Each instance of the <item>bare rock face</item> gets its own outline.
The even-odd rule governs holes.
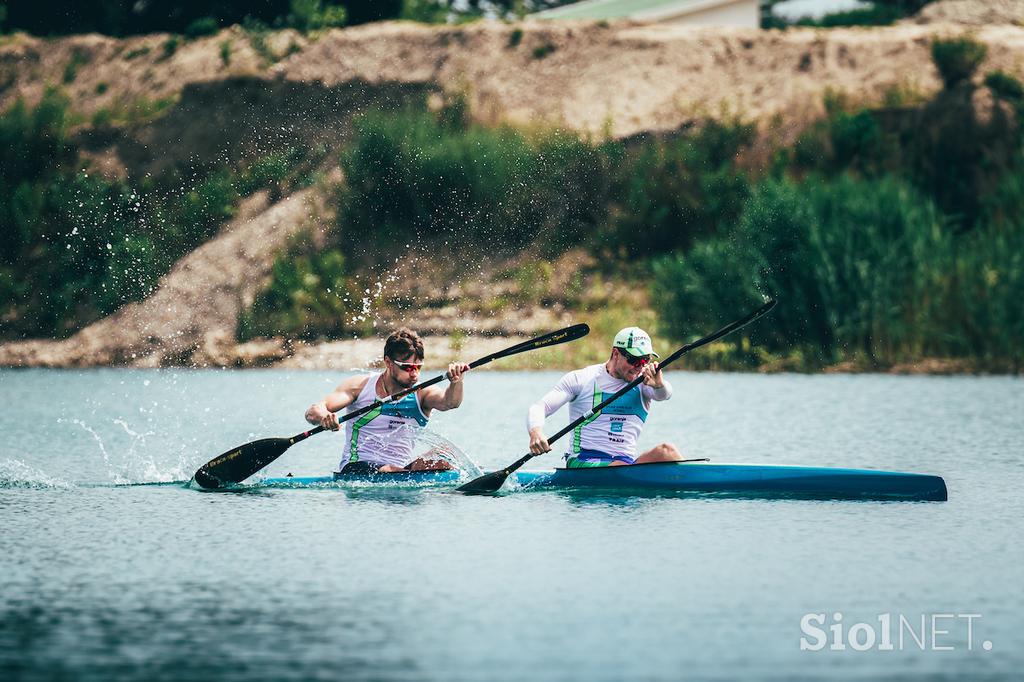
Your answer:
[[[250,197],[243,204],[238,216],[224,227],[220,235],[180,260],[160,281],[157,292],[143,302],[132,303],[65,340],[17,342],[0,346],[0,366],[75,366],[124,365],[142,367],[172,365],[220,366],[240,364],[265,364],[289,353],[281,344],[277,348],[235,347],[234,341],[239,311],[252,300],[269,275],[275,259],[293,237],[303,231],[320,232],[330,221],[323,190],[312,187],[295,193],[278,203],[270,206],[265,191]]]

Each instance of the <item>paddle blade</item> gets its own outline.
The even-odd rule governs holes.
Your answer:
[[[461,492],[465,494],[476,494],[478,495],[494,493],[500,489],[510,473],[508,469],[505,469],[485,474],[456,488],[456,492]]]
[[[274,461],[293,444],[294,439],[282,438],[269,438],[254,441],[228,451],[206,463],[196,472],[194,479],[200,487],[214,490],[224,488],[242,481]]]

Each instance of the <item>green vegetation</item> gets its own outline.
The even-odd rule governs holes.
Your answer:
[[[946,88],[950,89],[954,88],[964,81],[968,81],[983,61],[987,53],[987,47],[983,44],[979,43],[968,37],[963,37],[954,39],[938,40],[933,41],[931,50],[933,59]]]
[[[165,61],[171,58],[176,52],[180,41],[178,37],[171,35],[162,44],[162,52],[157,61]]]
[[[0,26],[41,36],[54,36],[95,32],[115,36],[142,35],[157,33],[173,33],[191,39],[214,34],[222,27],[241,24],[248,19],[273,28],[294,28],[304,31],[313,31],[334,26],[353,25],[385,20],[404,19],[431,23],[458,22],[489,16],[505,18],[521,18],[529,8],[538,9],[564,4],[573,0],[471,0],[302,0],[219,0],[215,2],[162,3],[156,2],[132,2],[128,0],[93,0],[89,2],[71,3],[75,11],[63,11],[46,2],[34,3],[25,2],[0,4]]]
[[[187,39],[192,40],[203,37],[216,34],[220,28],[218,20],[214,17],[210,16],[204,16],[194,20],[185,27],[184,34]]]
[[[197,178],[193,185],[180,190],[158,189],[149,180],[138,186],[119,180],[108,180],[85,170],[69,134],[68,100],[56,90],[49,90],[34,109],[19,101],[0,116],[0,233],[5,237],[0,242],[0,337],[63,336],[129,302],[147,296],[173,262],[210,238],[235,211],[239,197],[265,187],[306,183],[311,165],[319,161],[314,151],[288,151],[259,160],[240,170],[219,169]]]
[[[325,6],[322,0],[290,0],[290,10],[286,20],[287,25],[303,32],[325,28],[345,26],[347,19],[346,9],[342,6],[330,4]]]
[[[512,127],[486,128],[464,123],[458,103],[435,114],[409,111],[398,114],[371,113],[357,121],[355,140],[341,158],[348,185],[342,199],[341,235],[345,235],[346,252],[372,259],[376,254],[374,244],[439,239],[457,240],[468,252],[482,247],[493,253],[511,253],[537,240],[568,245],[576,242],[604,211],[604,197],[611,178],[607,155],[599,148],[568,133],[544,132],[531,139]]]
[[[352,311],[356,308],[345,266],[344,256],[337,250],[322,252],[307,246],[309,238],[295,240],[287,253],[276,261],[269,286],[259,293],[250,309],[240,316],[237,335],[240,340],[249,340],[256,337],[285,336],[313,339],[321,337],[338,337],[353,330],[364,330],[365,326]]]
[[[531,52],[532,57],[537,60],[543,59],[556,51],[555,45],[549,41],[546,41],[536,46],[535,46]]]
[[[87,52],[77,48],[72,50],[71,56],[68,62],[65,66],[62,79],[64,84],[69,84],[75,81],[77,77],[77,73],[79,68],[89,63],[91,59]]]
[[[176,98],[169,96],[153,100],[143,96],[139,96],[131,100],[120,100],[110,107],[99,108],[92,116],[92,126],[105,126],[138,124],[153,120],[161,115],[177,102]]]
[[[220,43],[219,48],[220,59],[224,68],[230,67],[232,48],[233,43],[229,38]]]
[[[151,51],[151,47],[147,45],[128,51],[125,55],[123,60],[129,61],[133,60],[141,56],[145,56]]]

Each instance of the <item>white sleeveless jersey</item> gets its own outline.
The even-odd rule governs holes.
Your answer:
[[[671,388],[666,379],[664,388],[655,390],[642,383],[574,429],[568,442],[567,456],[576,456],[583,450],[595,450],[611,455],[625,455],[636,458],[637,443],[647,417],[652,400],[667,400],[671,395]],[[581,417],[628,383],[610,375],[603,362],[566,374],[540,402],[531,407],[528,419],[528,429],[543,424],[543,419],[568,402],[570,423]]]
[[[342,468],[350,462],[365,461],[379,466],[388,464],[402,468],[414,459],[412,455],[416,430],[404,426],[425,426],[428,421],[419,403],[418,392],[414,392],[397,401],[382,405],[353,420],[346,422],[347,447],[340,464]],[[376,389],[377,383],[382,374],[378,373],[370,376],[356,400],[347,407],[346,412],[351,413],[378,400]]]

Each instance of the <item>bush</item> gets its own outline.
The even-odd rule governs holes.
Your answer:
[[[218,20],[211,16],[197,18],[186,26],[184,33],[185,37],[190,40],[196,39],[202,37],[216,34],[220,28]]]
[[[749,192],[749,180],[736,166],[736,157],[754,139],[754,126],[737,121],[708,121],[693,133],[665,142],[648,142],[628,151],[618,169],[612,196],[612,216],[602,237],[612,252],[621,251],[633,256],[656,255],[677,248],[686,248],[697,238],[715,233],[720,226],[735,221]]]
[[[72,50],[71,56],[64,70],[62,80],[64,84],[69,84],[76,80],[78,69],[82,66],[87,64],[91,61],[91,57],[84,51],[76,48]]]
[[[549,41],[545,41],[545,42],[534,47],[531,53],[533,58],[537,60],[543,59],[556,51],[556,46]]]
[[[322,0],[290,0],[290,12],[287,18],[287,24],[292,27],[304,32],[322,28],[345,26],[347,15],[344,6],[334,5],[323,6]]]
[[[597,149],[573,135],[555,132],[544,133],[531,140],[512,128],[459,127],[464,119],[442,111],[436,114],[408,111],[397,114],[369,113],[356,121],[354,142],[341,158],[347,184],[341,212],[342,230],[349,248],[409,241],[445,239],[456,240],[462,250],[508,253],[538,239],[561,244],[579,239],[586,226],[594,224],[603,211],[609,175],[606,157]]]
[[[162,53],[158,60],[159,61],[165,61],[173,57],[179,45],[179,38],[176,36],[169,36],[162,44]]]
[[[786,353],[798,350],[816,364],[857,357],[882,366],[923,345],[937,331],[935,289],[949,271],[953,243],[935,206],[892,177],[867,182],[843,175],[832,183],[812,179],[803,183],[769,180],[760,185],[747,203],[735,229],[696,245],[690,252],[661,259],[654,268],[656,293],[662,298],[666,328],[682,330],[693,324],[708,330],[748,309],[765,295],[781,301],[771,323],[754,332],[767,351]]]
[[[933,60],[938,70],[945,87],[951,89],[962,82],[969,81],[987,55],[987,46],[967,37],[952,39],[937,39],[933,41],[931,48]]]
[[[444,3],[437,0],[402,0],[399,18],[423,23],[436,24],[446,23],[449,12],[449,8]]]
[[[337,250],[313,250],[296,241],[286,254],[275,261],[270,282],[256,297],[251,308],[240,316],[237,334],[239,340],[244,341],[259,337],[281,336],[298,337],[306,339],[336,338],[352,328],[363,329],[360,298],[350,295],[343,254]]]
[[[1018,79],[1001,71],[995,71],[986,75],[984,83],[993,93],[996,97],[1020,105],[1024,100],[1024,87]]]

